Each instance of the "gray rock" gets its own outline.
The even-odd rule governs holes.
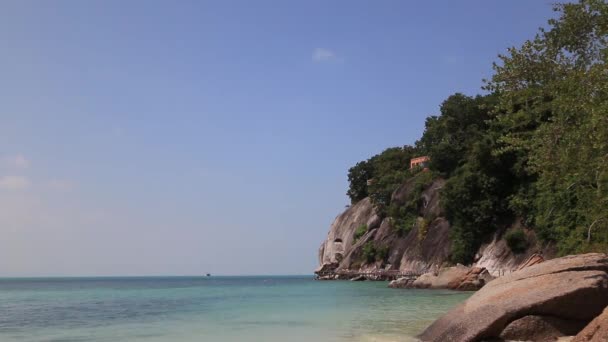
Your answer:
[[[357,228],[362,225],[366,224],[374,214],[373,208],[370,199],[367,198],[360,201],[346,210],[335,219],[331,226],[326,239],[321,246],[319,250],[319,264],[341,263],[346,255],[351,251],[353,246],[357,241],[354,240],[354,235]]]
[[[414,279],[407,277],[403,277],[398,279],[389,282],[388,288],[410,288],[411,283],[415,280]]]

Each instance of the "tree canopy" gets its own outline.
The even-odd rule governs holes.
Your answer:
[[[535,230],[541,241],[555,243],[562,254],[590,251],[606,251],[608,246],[608,70],[606,66],[608,55],[608,4],[600,0],[580,0],[579,2],[555,5],[556,18],[549,21],[547,29],[540,29],[534,38],[525,42],[519,47],[512,47],[494,63],[494,74],[485,84],[486,94],[471,97],[458,93],[447,98],[440,106],[440,115],[427,117],[423,136],[412,146],[392,148],[357,164],[349,170],[349,196],[353,203],[369,196],[380,213],[387,214],[392,192],[414,174],[408,170],[411,157],[426,155],[431,157],[430,170],[448,180],[442,192],[442,205],[452,225],[452,260],[459,262],[470,262],[483,239],[520,217],[530,229]]]

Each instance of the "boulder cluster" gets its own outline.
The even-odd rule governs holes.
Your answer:
[[[490,281],[466,301],[438,319],[419,336],[420,340],[425,342],[510,341],[557,341],[590,342],[608,341],[608,259],[608,255],[599,253],[563,257],[542,262],[535,260],[527,267]],[[477,269],[471,269],[461,276],[461,281],[448,282],[445,287],[465,289],[473,288],[484,272]],[[440,274],[429,283],[444,285]]]

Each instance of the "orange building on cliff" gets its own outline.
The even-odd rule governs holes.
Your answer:
[[[428,164],[430,160],[430,157],[426,156],[422,156],[420,157],[412,158],[410,161],[410,169],[412,169],[415,167],[421,167],[424,169],[428,169]]]

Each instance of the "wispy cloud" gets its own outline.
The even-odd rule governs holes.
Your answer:
[[[72,181],[68,180],[59,179],[55,179],[48,182],[48,185],[51,189],[63,191],[64,190],[69,190],[73,188],[75,184]]]
[[[30,164],[30,161],[25,157],[21,154],[11,156],[7,156],[1,159],[2,164],[9,166],[13,168],[17,168],[21,169],[28,168]]]
[[[335,60],[337,59],[337,55],[332,50],[325,48],[315,48],[312,53],[312,60],[315,62],[326,62],[330,61]]]
[[[28,188],[31,184],[30,180],[26,177],[22,176],[2,176],[0,179],[0,189],[11,190],[17,190],[24,189]]]

